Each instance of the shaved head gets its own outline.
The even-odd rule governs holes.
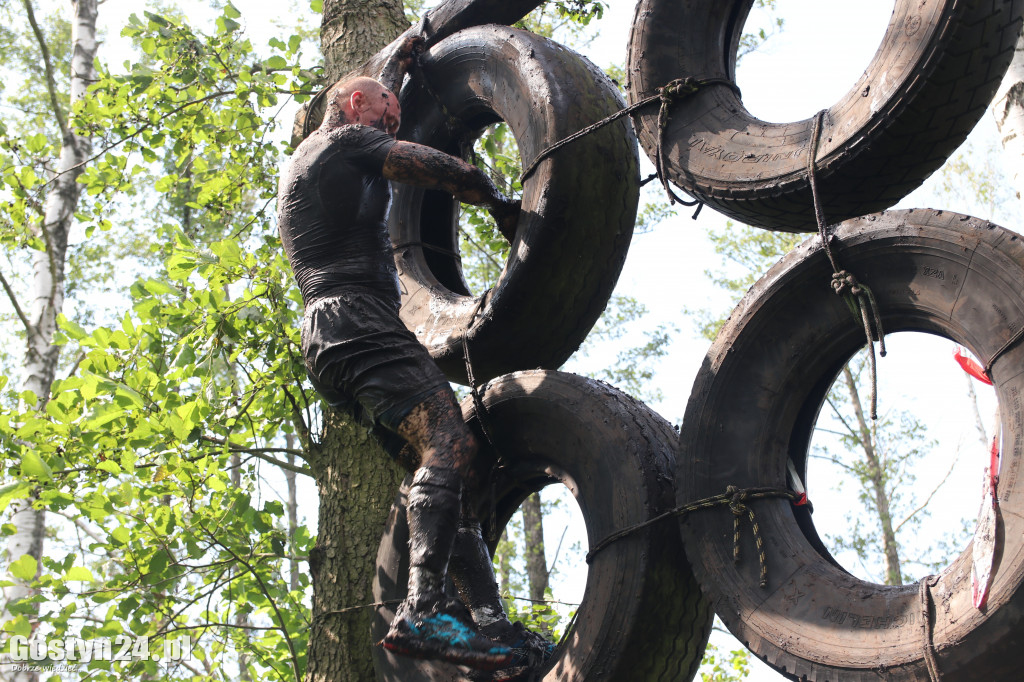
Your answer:
[[[369,97],[378,96],[387,91],[383,85],[374,79],[367,77],[356,77],[343,82],[340,82],[333,86],[328,98],[328,107],[334,105],[339,106],[350,97],[353,92],[360,91]]]
[[[328,129],[344,124],[357,123],[375,127],[393,136],[397,133],[401,116],[401,108],[397,97],[378,81],[367,77],[356,77],[333,85],[327,96],[327,104],[322,124]]]

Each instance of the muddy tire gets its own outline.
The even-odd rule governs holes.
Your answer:
[[[1012,57],[1024,9],[1022,0],[896,0],[894,13],[878,51],[860,79],[825,114],[817,160],[819,193],[829,223],[889,208],[923,182],[959,146],[986,110]],[[807,159],[814,118],[790,123],[766,123],[751,116],[733,89],[715,84],[674,105],[664,147],[671,179],[693,196],[730,217],[757,227],[787,231],[814,231],[815,223],[807,175]],[[679,77],[735,79],[736,49],[752,0],[641,0],[637,7],[629,45],[628,70],[630,102],[655,94],[657,88]],[[653,105],[637,118],[640,142],[651,159],[655,158],[658,134],[658,105]]]
[[[401,318],[426,346],[450,380],[467,384],[461,339],[466,335],[478,383],[513,370],[558,367],[577,349],[603,311],[620,272],[632,234],[639,196],[638,154],[635,136],[627,122],[620,121],[584,138],[550,156],[526,179],[522,199],[523,210],[510,254],[494,287],[480,296],[472,295],[463,277],[458,244],[458,203],[443,193],[395,184],[389,227],[403,289]],[[525,168],[545,147],[625,106],[612,83],[602,72],[578,54],[539,36],[507,27],[485,26],[463,30],[436,45],[424,55],[422,73],[402,90],[403,125],[398,137],[465,157],[484,128],[503,119],[514,133]],[[423,83],[429,84],[437,98],[427,92]]]
[[[820,406],[841,368],[864,343],[864,330],[830,286],[831,267],[816,237],[787,255],[743,298],[711,348],[698,375],[684,419],[677,476],[680,503],[724,492],[727,487],[785,487],[787,457],[805,475],[808,444]],[[840,568],[821,544],[806,509],[779,498],[752,502],[767,548],[768,586],[761,590],[756,549],[749,529],[742,538],[740,563],[733,563],[733,517],[726,508],[691,514],[681,525],[688,555],[720,618],[756,655],[791,678],[810,681],[926,680],[924,623],[918,584],[892,588],[859,580]],[[838,262],[875,291],[886,332],[923,331],[949,337],[986,361],[1024,322],[1024,244],[1019,236],[989,223],[949,212],[914,210],[876,214],[844,223],[838,231]],[[1021,665],[1024,625],[1024,477],[1020,477],[1024,428],[1024,344],[1017,344],[996,360],[992,368],[1004,429],[1004,458],[999,488],[1001,527],[988,605],[983,611],[972,607],[970,546],[941,573],[931,593],[936,607],[930,614],[939,666],[944,682],[1016,679]]]
[[[604,384],[569,374],[547,371],[528,371],[505,376],[488,383],[484,395],[491,427],[509,468],[496,490],[494,518],[501,529],[528,494],[559,481],[571,490],[581,509],[591,547],[614,532],[646,520],[673,506],[674,429],[649,408]],[[574,625],[543,674],[544,682],[594,682],[628,680],[632,682],[673,682],[690,680],[699,665],[710,630],[712,613],[689,568],[673,521],[665,522],[650,527],[611,544],[596,554],[589,568],[585,592]],[[374,601],[391,602],[404,598],[408,567],[404,486],[393,508],[377,559],[377,579],[374,585]],[[462,680],[455,667],[396,657],[380,649],[374,652],[378,681],[405,682]],[[484,444],[482,458],[495,457],[481,433],[471,401],[463,401],[463,413]],[[382,638],[393,615],[393,604],[380,609],[374,622],[374,639]],[[489,505],[485,504],[483,524],[487,529]]]

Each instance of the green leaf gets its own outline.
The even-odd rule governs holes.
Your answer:
[[[264,62],[265,67],[269,70],[280,69],[284,69],[288,67],[287,61],[281,55],[274,55]]]
[[[65,576],[65,581],[94,581],[94,576],[88,568],[81,566],[74,566],[68,570]]]
[[[38,154],[46,150],[49,145],[48,141],[45,135],[39,133],[27,136],[24,140],[26,149],[33,154]]]
[[[311,10],[315,13],[321,14],[323,11],[323,5],[322,0],[311,0],[310,5]]]
[[[12,562],[9,569],[10,573],[16,578],[23,581],[30,581],[35,578],[38,570],[38,561],[32,556],[27,554],[22,556],[16,561]]]
[[[33,477],[42,480],[48,480],[52,478],[52,470],[35,451],[29,450],[23,455],[21,465],[22,475],[28,477]]]
[[[27,481],[22,481],[17,483],[11,484],[0,488],[0,512],[5,510],[12,500],[17,499],[23,499],[28,496],[29,491],[33,488],[31,483]]]
[[[216,21],[217,26],[221,34],[228,34],[233,33],[239,30],[241,26],[240,24],[232,19],[224,17],[219,17]]]
[[[97,466],[98,469],[108,472],[112,474],[120,474],[122,470],[120,466],[115,462],[111,460],[107,459],[100,462]]]
[[[158,549],[153,555],[149,563],[148,572],[157,576],[161,576],[165,571],[168,565],[168,553],[163,549]]]
[[[148,11],[144,11],[145,16],[152,22],[161,26],[165,27],[170,26],[170,22],[161,16]]]
[[[224,8],[224,14],[231,18],[239,18],[242,13],[229,2]]]
[[[120,526],[112,531],[111,530],[110,536],[115,543],[122,545],[129,543],[130,535],[128,529],[123,526]]]
[[[148,279],[143,284],[144,289],[153,295],[176,295],[180,294],[179,290],[168,283],[153,279]]]

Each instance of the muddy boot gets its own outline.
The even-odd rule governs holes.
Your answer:
[[[513,654],[508,664],[489,672],[479,671],[469,676],[473,682],[531,682],[539,677],[538,673],[553,653],[556,647],[554,642],[541,635],[528,630],[520,622],[510,623],[507,618],[480,629],[481,633],[496,643],[509,648]]]
[[[512,658],[510,649],[495,643],[479,633],[468,610],[458,601],[447,598],[444,592],[446,570],[458,526],[462,480],[455,470],[424,466],[416,472],[408,495],[407,516],[410,536],[409,545],[410,562],[408,595],[397,611],[389,632],[379,644],[393,653],[419,658],[437,659],[482,670],[492,670],[507,665]]]
[[[490,556],[482,535],[480,524],[471,514],[464,510],[451,561],[451,574],[461,597],[469,608],[481,633],[494,641],[511,649],[513,655],[508,665],[490,673],[478,673],[470,676],[471,680],[483,682],[524,682],[533,678],[533,673],[541,668],[555,650],[555,644],[542,636],[527,630],[519,621],[514,624],[509,621],[502,606]]]

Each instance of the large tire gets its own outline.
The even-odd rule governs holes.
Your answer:
[[[1022,0],[898,0],[882,43],[860,80],[825,113],[817,159],[819,193],[828,220],[834,222],[888,208],[922,183],[958,147],[986,110],[1012,57],[1022,23]],[[760,121],[747,112],[740,98],[731,88],[714,84],[673,105],[664,148],[671,179],[693,196],[734,219],[759,227],[787,231],[813,231],[816,227],[807,174],[813,119],[777,124]],[[656,88],[680,77],[735,79],[736,50],[752,0],[641,0],[637,6],[629,45],[628,70],[630,101],[637,101],[656,92]],[[639,138],[648,155],[655,158],[658,136],[658,106],[653,105],[638,117]]]
[[[505,376],[487,384],[483,397],[493,434],[510,469],[497,488],[494,514],[501,529],[528,494],[559,481],[572,491],[583,514],[591,547],[612,533],[652,518],[673,505],[674,429],[643,404],[606,385],[574,375],[548,371],[528,371]],[[589,568],[585,593],[572,630],[545,670],[545,682],[592,682],[629,680],[633,682],[684,682],[692,678],[700,662],[710,630],[712,613],[691,572],[673,522],[661,522],[611,544],[596,554]],[[404,598],[408,565],[404,486],[393,508],[378,555],[374,597],[380,603]],[[380,649],[374,653],[378,680],[392,682],[464,680],[452,666],[395,657]],[[463,413],[484,444],[481,457],[495,457],[482,435],[471,401],[463,401]],[[378,609],[373,636],[382,637],[393,615],[394,605]]]
[[[724,492],[727,486],[785,488],[788,457],[804,475],[809,438],[827,391],[844,364],[864,343],[864,329],[830,287],[831,267],[816,237],[785,256],[743,299],[713,345],[700,370],[684,417],[678,473],[680,503]],[[719,616],[741,641],[774,668],[794,679],[818,681],[929,680],[924,660],[926,640],[918,585],[892,587],[867,583],[842,570],[822,546],[805,507],[795,507],[785,498],[751,501],[767,548],[768,587],[759,588],[759,562],[750,531],[743,534],[740,563],[733,562],[733,518],[727,509],[694,512],[681,523],[687,553]],[[838,263],[874,290],[885,331],[922,331],[949,337],[987,361],[1024,322],[1024,245],[1018,235],[986,222],[949,212],[915,210],[876,214],[846,222],[837,230]],[[1002,526],[987,608],[972,607],[970,546],[942,572],[931,592],[935,606],[932,618],[939,668],[945,682],[1018,679],[1024,642],[1024,477],[1020,477],[1024,428],[1024,344],[1017,344],[995,360],[992,370],[1004,428],[1005,451],[999,488]]]
[[[638,155],[635,135],[624,120],[583,138],[545,160],[525,181],[518,232],[496,286],[480,296],[472,296],[464,279],[458,254],[458,203],[442,193],[396,184],[390,218],[391,236],[403,289],[402,317],[452,381],[468,384],[461,340],[467,336],[476,380],[480,382],[514,370],[559,367],[579,346],[605,308],[622,267],[633,230],[639,196]],[[484,127],[504,119],[511,126],[525,167],[547,146],[619,109],[624,104],[608,77],[580,55],[537,35],[499,25],[465,29],[434,46],[423,58],[422,75],[412,80],[402,91],[403,125],[398,137],[464,157]]]

